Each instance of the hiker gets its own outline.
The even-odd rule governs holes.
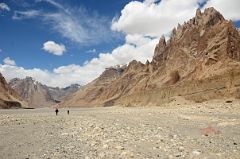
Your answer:
[[[69,110],[67,110],[67,114],[69,115]]]
[[[55,109],[56,114],[57,116],[59,111],[58,108]]]

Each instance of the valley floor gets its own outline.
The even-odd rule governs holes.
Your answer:
[[[235,101],[232,103],[219,102],[161,107],[128,107],[124,108],[120,107],[70,109],[70,116],[65,109],[60,109],[59,115],[56,116],[53,109],[48,108],[29,110],[20,109],[16,110],[0,110],[0,158],[7,159],[18,158],[16,159],[61,158],[81,158],[85,159],[102,158],[212,158],[239,158],[240,154],[240,102]]]

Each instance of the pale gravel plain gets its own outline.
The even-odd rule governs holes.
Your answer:
[[[54,113],[54,109],[48,108],[29,110],[24,109],[10,110],[0,110],[0,158],[3,159],[42,159],[55,159],[68,158],[72,159],[117,158],[182,158],[210,158],[240,158],[240,102],[227,103],[222,101],[208,103],[153,107],[119,107],[70,109],[70,115],[67,115],[66,109],[61,109],[58,117]],[[205,137],[203,130],[210,125],[219,133],[211,133]]]

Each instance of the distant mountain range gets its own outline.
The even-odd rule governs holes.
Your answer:
[[[31,77],[27,77],[24,79],[15,78],[10,81],[9,84],[21,97],[23,99],[27,102],[30,107],[44,107],[54,105],[62,101],[64,98],[72,93],[76,92],[80,87],[80,85],[76,84],[74,84],[68,87],[64,88],[54,87],[50,87],[46,86],[35,80]]]
[[[240,31],[237,29],[232,21],[225,20],[221,14],[213,8],[206,8],[203,13],[198,9],[195,16],[187,22],[173,29],[169,40],[166,41],[164,35],[160,40],[155,49],[152,61],[145,64],[135,61],[130,62],[127,67],[119,71],[115,68],[105,70],[102,75],[82,88],[64,101],[62,105],[83,107],[100,106],[120,105],[133,106],[159,105],[170,102],[179,97],[196,102],[200,102],[212,99],[227,98],[240,98]]]
[[[22,79],[17,78],[10,81],[8,85],[2,75],[0,77],[0,106],[6,108],[14,106],[20,107],[24,105],[21,98],[25,100],[29,106],[36,107],[43,107],[53,105],[60,102],[61,106],[83,107],[104,106],[120,105],[127,106],[137,106],[160,105],[174,101],[179,98],[196,102],[201,102],[213,99],[232,98],[236,98],[240,99],[240,32],[235,26],[233,22],[225,19],[218,11],[213,8],[206,8],[203,13],[198,9],[195,16],[187,22],[173,29],[169,40],[166,41],[164,36],[161,37],[154,51],[154,55],[151,62],[148,61],[144,64],[135,60],[126,65],[107,68],[98,78],[84,86],[74,85],[64,88],[49,87],[38,82],[29,77]]]

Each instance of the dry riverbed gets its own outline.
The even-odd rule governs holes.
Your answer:
[[[240,154],[240,106],[239,101],[234,101],[233,103],[217,102],[187,105],[180,105],[164,107],[128,107],[124,108],[120,107],[70,109],[70,116],[65,109],[61,109],[58,116],[55,115],[53,109],[48,108],[29,110],[20,109],[16,110],[0,110],[0,158],[6,159],[10,159],[14,158],[18,159],[59,158],[81,158],[85,159],[102,158],[212,158],[239,158]]]

